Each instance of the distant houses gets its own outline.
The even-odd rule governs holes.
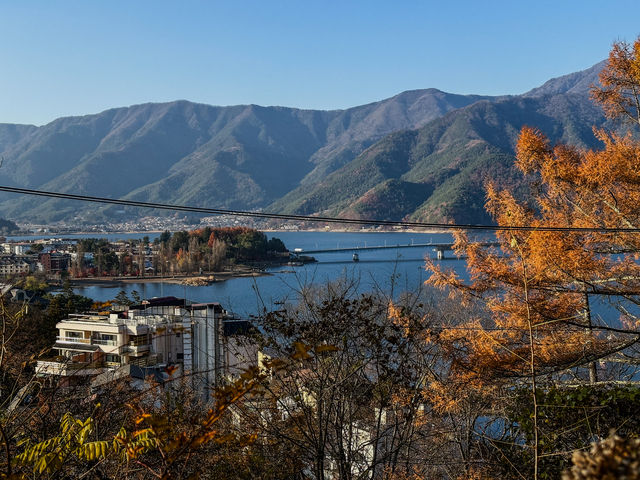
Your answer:
[[[72,244],[66,241],[58,243],[54,240],[37,242],[6,242],[0,243],[0,276],[4,277],[25,276],[34,273],[41,273],[49,275],[58,276],[69,269],[71,263],[72,253],[70,248]]]
[[[69,270],[71,259],[71,253],[49,252],[38,254],[38,260],[41,270],[42,271],[47,274],[61,274],[61,273]]]
[[[71,258],[70,254],[64,253],[43,253],[35,255],[5,254],[0,256],[0,276],[8,277],[13,276],[24,276],[32,273],[41,272],[47,274],[58,275],[68,270],[70,264]]]
[[[33,271],[33,263],[28,261],[24,256],[14,255],[4,255],[0,257],[0,276],[7,276],[26,275]]]
[[[145,274],[151,275],[156,273],[155,262],[155,253],[148,244],[143,248],[138,244],[125,241],[108,242],[101,239],[103,251],[98,254],[82,249],[75,240],[52,239],[29,242],[6,242],[0,243],[0,276],[8,277],[13,276],[22,276],[34,273],[40,273],[57,279],[66,272],[76,277],[120,275],[124,276]]]

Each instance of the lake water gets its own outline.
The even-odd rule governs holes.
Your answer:
[[[319,262],[297,267],[285,266],[268,270],[271,275],[252,278],[237,278],[201,287],[192,287],[166,283],[131,283],[113,287],[89,286],[74,289],[77,293],[101,301],[113,299],[121,289],[128,293],[135,290],[144,298],[156,297],[171,295],[200,302],[211,301],[220,302],[224,308],[243,316],[258,314],[264,308],[271,309],[283,302],[295,302],[299,290],[304,286],[312,284],[320,285],[343,278],[358,282],[357,290],[362,293],[378,290],[393,296],[405,291],[417,291],[428,277],[424,269],[424,256],[436,256],[432,248],[390,248],[382,250],[359,251],[359,262],[353,262],[353,251],[312,254]],[[452,241],[451,234],[371,232],[279,232],[266,232],[269,238],[273,236],[280,238],[291,252],[297,248],[307,250],[419,244],[430,243],[447,243]],[[459,272],[465,272],[464,260],[452,258],[453,254],[449,251],[443,263]],[[140,238],[146,234],[152,239],[158,235],[141,233],[136,236],[112,234],[102,236],[114,240],[120,238]]]

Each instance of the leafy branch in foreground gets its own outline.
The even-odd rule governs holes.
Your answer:
[[[21,467],[28,467],[35,476],[60,474],[71,476],[84,474],[102,463],[111,478],[143,471],[153,478],[197,478],[202,472],[202,459],[204,454],[214,465],[221,449],[226,447],[239,452],[258,438],[252,433],[241,435],[232,432],[224,420],[229,408],[254,389],[264,380],[264,375],[257,367],[248,370],[234,381],[213,391],[213,405],[197,418],[186,422],[158,409],[153,399],[150,406],[142,396],[137,403],[130,402],[128,406],[134,413],[130,428],[120,427],[118,433],[107,439],[97,439],[96,422],[92,415],[84,420],[76,418],[70,413],[63,414],[58,433],[38,443],[25,439],[16,444],[20,452],[12,460],[15,471],[10,468],[4,478],[31,478]],[[275,371],[287,362],[275,360],[265,364],[270,370]],[[294,355],[290,358],[294,361],[298,358]]]
[[[18,447],[22,447],[23,451],[15,457],[14,463],[19,465],[32,466],[34,472],[50,474],[61,470],[65,463],[75,460],[83,460],[90,462],[105,459],[112,449],[110,442],[97,440],[88,441],[95,429],[95,422],[90,416],[84,421],[73,417],[70,413],[65,413],[60,422],[60,434],[38,443],[32,443],[28,439],[18,443]]]
[[[123,429],[115,439],[124,451],[125,458],[142,466],[157,478],[179,478],[183,476],[186,465],[198,449],[209,443],[220,445],[229,443],[241,447],[251,444],[257,437],[252,434],[241,437],[224,432],[219,426],[225,412],[255,387],[262,377],[260,370],[256,367],[244,373],[235,381],[214,391],[214,404],[200,421],[187,430],[174,426],[166,415],[145,412],[141,406],[131,406],[138,411],[135,422],[139,429],[129,433]],[[146,458],[153,453],[153,459]],[[189,475],[197,475],[197,470]]]

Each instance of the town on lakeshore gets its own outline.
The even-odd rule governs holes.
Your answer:
[[[152,241],[142,232],[139,239],[109,241],[103,238],[42,238],[26,241],[11,241],[1,238],[0,275],[17,279],[37,279],[58,285],[65,280],[75,284],[98,282],[103,284],[107,283],[152,281],[174,282],[195,285],[224,280],[232,276],[259,275],[269,266],[313,261],[313,258],[289,252],[283,242],[275,237],[268,238],[266,234],[248,227],[206,227],[191,231],[163,232]],[[32,285],[38,281],[34,280],[27,284]]]

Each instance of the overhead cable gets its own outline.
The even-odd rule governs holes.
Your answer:
[[[0,186],[0,191],[19,194],[88,202],[132,207],[156,209],[215,215],[222,215],[305,222],[350,224],[417,228],[441,230],[470,230],[493,231],[534,231],[557,232],[590,233],[640,233],[640,228],[596,227],[563,227],[518,225],[502,226],[486,224],[454,224],[365,219],[356,219],[305,215],[283,214],[254,211],[238,210],[166,204],[160,203],[82,195],[5,186]]]

